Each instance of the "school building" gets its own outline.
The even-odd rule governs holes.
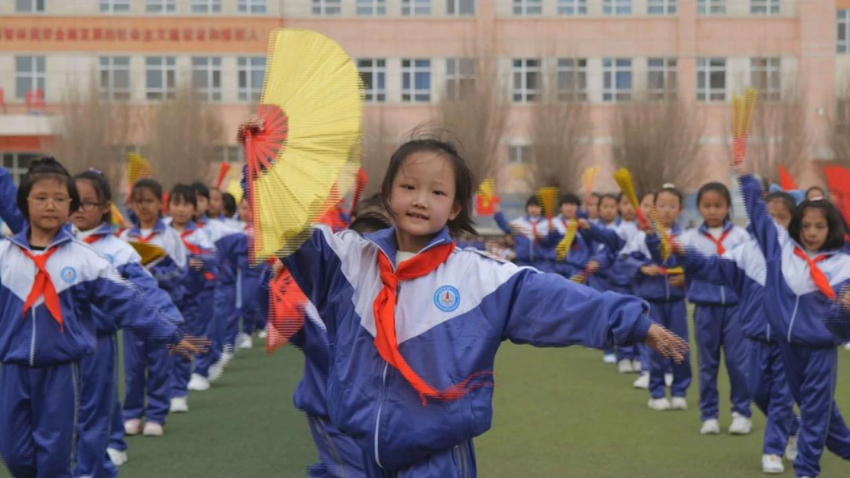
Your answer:
[[[811,138],[808,155],[814,162],[830,160],[829,126],[847,113],[838,104],[850,64],[850,0],[1,0],[0,5],[0,153],[4,165],[18,176],[60,131],[57,120],[67,85],[96,83],[102,98],[144,108],[173,96],[179,84],[190,81],[219,114],[225,129],[215,160],[238,161],[240,155],[231,132],[246,118],[260,97],[268,34],[277,27],[312,29],[338,41],[357,63],[364,80],[367,118],[381,117],[398,135],[433,117],[439,100],[445,91],[475,82],[474,71],[464,61],[477,46],[489,44],[486,55],[495,59],[511,105],[508,126],[500,150],[499,189],[519,193],[526,188],[523,175],[529,161],[529,111],[541,95],[544,72],[556,71],[558,92],[589,104],[594,125],[591,156],[602,164],[609,162],[611,138],[606,126],[617,103],[630,101],[637,91],[670,90],[693,105],[693,113],[705,120],[702,179],[728,180],[727,167],[731,98],[748,86],[758,87],[764,100],[779,100],[788,84],[795,83],[806,100],[805,123]]]

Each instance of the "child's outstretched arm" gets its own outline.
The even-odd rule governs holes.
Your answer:
[[[712,283],[716,285],[727,286],[739,293],[743,291],[746,277],[746,273],[738,265],[734,257],[718,256],[707,257],[694,248],[681,246],[677,244],[674,248],[676,253],[682,258],[682,263],[688,276],[692,278]],[[739,247],[731,253],[740,255]]]
[[[838,298],[831,306],[829,315],[826,321],[827,328],[837,337],[841,340],[846,342],[850,342],[850,285],[845,285],[841,290]]]
[[[750,220],[754,236],[760,248],[766,257],[773,257],[781,253],[781,249],[779,239],[779,233],[776,225],[768,213],[767,207],[762,198],[762,192],[760,183],[753,175],[744,175],[739,177],[740,188],[744,199],[746,210]]]
[[[26,227],[26,221],[17,206],[17,188],[8,169],[0,167],[0,217],[7,225],[13,234],[17,234]]]
[[[620,251],[625,247],[626,243],[622,238],[615,230],[601,226],[597,224],[591,223],[585,219],[579,219],[579,232],[585,237],[588,242],[594,242],[604,244],[610,250],[616,252]]]
[[[544,274],[529,270],[522,270],[514,278],[511,293],[513,300],[510,307],[504,312],[507,316],[503,333],[504,337],[516,343],[527,343],[537,346],[566,346],[578,344],[593,348],[602,348],[606,346],[645,342],[663,355],[682,361],[688,348],[685,342],[651,320],[648,315],[649,305],[638,298],[609,292],[601,293],[590,288],[578,285],[554,274]]]

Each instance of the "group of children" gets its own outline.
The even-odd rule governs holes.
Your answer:
[[[132,185],[129,204],[135,226],[119,232],[110,227],[111,194],[108,182],[95,170],[72,176],[52,157],[34,162],[17,191],[0,171],[0,192],[18,206],[0,210],[15,235],[0,245],[0,424],[0,457],[15,477],[114,476],[122,459],[122,434],[162,435],[168,412],[188,412],[187,392],[208,390],[241,343],[269,317],[269,332],[282,333],[305,353],[304,375],[295,393],[295,405],[307,414],[321,461],[308,470],[309,476],[448,477],[477,475],[473,439],[491,428],[495,354],[503,340],[543,347],[582,345],[615,354],[621,371],[644,371],[653,410],[685,409],[690,376],[686,299],[694,302],[703,434],[720,433],[716,381],[722,349],[732,382],[733,434],[750,433],[750,400],[768,416],[762,464],[766,473],[782,472],[782,456],[796,442],[796,476],[815,477],[824,447],[850,460],[850,434],[834,402],[837,345],[850,339],[850,258],[845,252],[845,228],[837,209],[822,198],[797,204],[781,192],[763,198],[757,181],[742,175],[741,185],[751,222],[748,232],[730,223],[731,195],[725,186],[713,182],[700,188],[697,203],[705,223],[685,232],[677,224],[683,195],[670,185],[641,198],[642,216],[657,218],[655,227],[635,221],[638,214],[625,198],[602,194],[587,216],[575,195],[562,198],[559,216],[546,220],[536,198],[529,199],[526,217],[509,222],[498,212],[495,219],[514,241],[515,264],[474,247],[460,248],[452,238],[475,233],[471,216],[473,182],[468,166],[452,144],[428,138],[406,142],[391,156],[379,195],[349,221],[317,225],[301,248],[269,267],[256,267],[248,259],[249,227],[233,219],[235,203],[203,185],[175,185],[166,198],[158,182],[145,178]],[[121,409],[114,380],[115,331],[123,327],[126,391]],[[304,300],[284,312],[278,295],[295,293]],[[261,132],[262,125],[248,123],[239,132]],[[244,221],[249,205],[242,202],[239,215]]]
[[[119,466],[127,461],[125,435],[162,436],[168,413],[188,412],[187,392],[206,390],[220,375],[238,347],[250,349],[252,332],[265,328],[258,301],[260,268],[248,263],[247,207],[236,207],[235,199],[203,184],[175,185],[166,197],[158,181],[143,178],[134,184],[126,202],[134,225],[123,230],[112,222],[113,196],[104,174],[93,169],[72,176],[53,157],[35,161],[16,189],[7,170],[0,169],[0,214],[13,235],[0,243],[0,417],[0,458],[14,477],[117,477]],[[124,396],[118,397],[116,332],[123,328]]]

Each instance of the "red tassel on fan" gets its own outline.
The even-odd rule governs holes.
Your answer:
[[[216,189],[222,190],[221,189],[223,182],[226,177],[229,170],[231,166],[228,162],[221,162],[219,174],[217,180],[215,184]]]
[[[780,173],[780,187],[786,191],[790,191],[798,189],[798,187],[793,176],[787,169],[785,165],[781,165],[779,173]]]
[[[294,335],[303,328],[305,309],[308,300],[288,272],[284,270],[279,276],[270,282],[270,303],[267,333],[267,340],[266,350],[270,355],[278,348],[285,346]]]

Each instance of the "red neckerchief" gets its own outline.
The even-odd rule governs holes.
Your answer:
[[[835,299],[836,295],[826,276],[817,265],[818,262],[822,262],[832,256],[828,255],[819,255],[813,259],[801,249],[798,247],[794,247],[794,254],[806,261],[810,269],[810,274],[811,278],[819,290],[829,299]]]
[[[481,386],[487,386],[489,383],[479,383],[469,387],[469,382],[478,376],[492,374],[492,372],[479,372],[443,391],[437,390],[428,385],[408,364],[399,351],[396,332],[395,311],[398,298],[397,294],[399,283],[427,275],[446,262],[456,247],[453,241],[449,243],[435,246],[399,264],[394,272],[391,262],[382,252],[378,254],[378,264],[383,287],[374,301],[373,310],[377,332],[374,343],[380,356],[389,364],[398,370],[405,379],[418,393],[423,404],[426,405],[426,397],[444,400],[453,400],[463,397],[468,391]]]
[[[732,231],[732,228],[728,228],[727,230],[723,232],[719,239],[715,239],[713,235],[710,232],[706,231],[702,233],[705,237],[716,245],[718,255],[721,256],[725,253],[725,248],[723,245],[724,241]]]
[[[55,320],[60,326],[60,330],[64,330],[63,320],[59,298],[50,276],[46,268],[46,264],[48,260],[60,247],[55,247],[38,256],[33,255],[30,251],[23,247],[19,246],[22,253],[27,257],[32,260],[37,269],[37,273],[35,277],[31,290],[24,304],[22,314],[25,318],[27,312],[33,305],[39,297],[43,296],[45,305]]]

